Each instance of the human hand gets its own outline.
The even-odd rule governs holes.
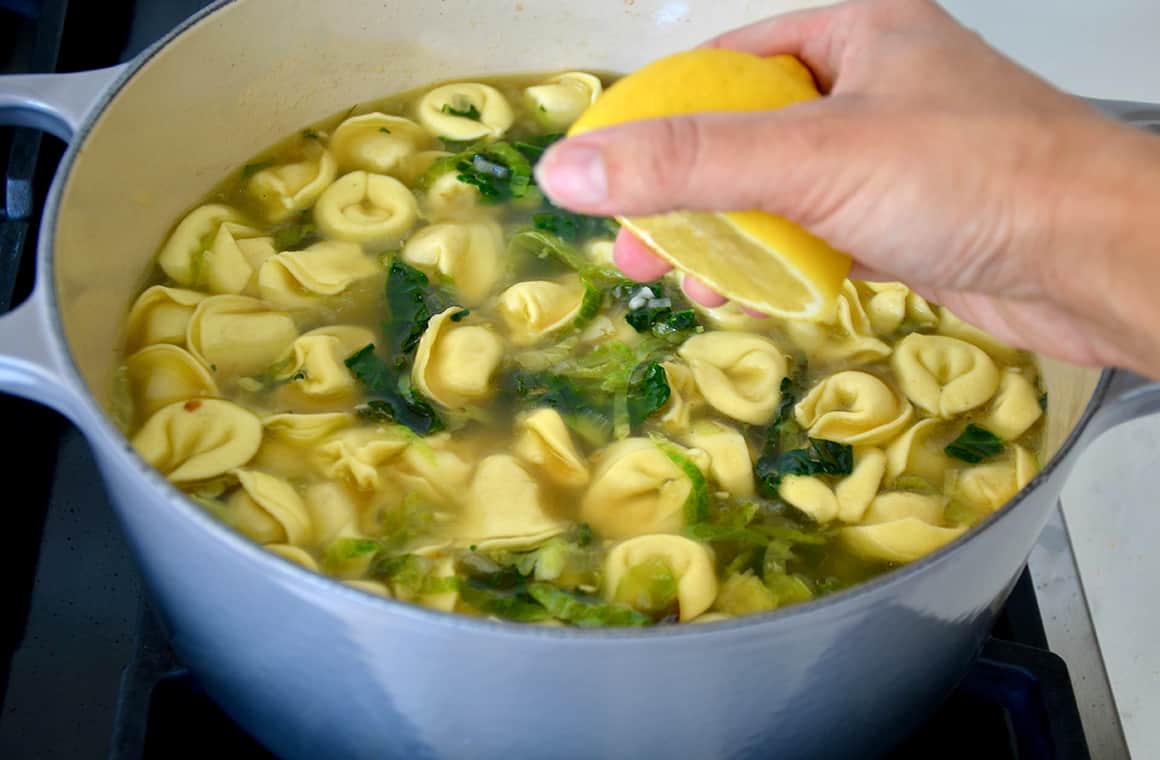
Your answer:
[[[1128,366],[1160,377],[1160,304],[1151,292],[1160,282],[1158,202],[1160,141],[1113,122],[1011,62],[927,0],[860,0],[777,17],[729,33],[706,44],[764,55],[793,54],[808,64],[826,97],[773,112],[699,115],[633,123],[568,139],[549,149],[536,170],[540,186],[559,204],[588,214],[641,215],[680,209],[712,210],[761,209],[790,218],[856,258],[854,278],[900,280],[1006,342],[1077,363]],[[616,240],[615,259],[627,276],[643,281],[655,280],[670,267],[624,230]],[[686,277],[689,296],[711,307],[725,299]]]

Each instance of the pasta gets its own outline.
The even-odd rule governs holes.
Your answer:
[[[438,84],[367,103],[309,126],[243,164],[174,224],[126,314],[112,410],[140,456],[209,515],[289,563],[390,603],[552,627],[658,626],[731,620],[822,597],[938,551],[1011,502],[1037,473],[1048,406],[1033,357],[996,340],[899,283],[846,280],[825,322],[756,318],[733,303],[711,308],[688,301],[676,270],[644,284],[626,279],[615,267],[617,220],[580,215],[552,204],[535,184],[534,164],[604,89],[608,79],[582,70]]]

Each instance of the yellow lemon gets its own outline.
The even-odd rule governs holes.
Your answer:
[[[749,308],[782,317],[822,321],[830,318],[851,259],[791,221],[758,210],[721,213],[684,211],[652,216],[618,218],[620,222],[678,270],[693,275],[726,296]],[[568,132],[570,136],[627,122],[704,112],[731,112],[771,110],[820,97],[809,71],[792,55],[764,58],[741,52],[716,49],[697,49],[662,58],[620,79],[577,119]]]

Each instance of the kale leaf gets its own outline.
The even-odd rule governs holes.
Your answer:
[[[778,486],[785,475],[840,475],[849,474],[853,469],[853,459],[852,446],[828,440],[810,438],[807,448],[784,451],[774,457],[764,456],[760,457],[755,465],[755,472],[761,492],[768,497],[776,499]]]
[[[946,446],[944,450],[947,455],[972,464],[976,464],[999,453],[1003,447],[1003,441],[994,434],[984,428],[974,424],[968,424],[963,432],[956,439]]]
[[[454,116],[465,118],[477,121],[481,118],[481,113],[475,105],[469,102],[467,109],[457,109],[447,102],[442,107],[441,112]]]
[[[376,353],[374,344],[369,344],[345,359],[345,365],[373,398],[360,413],[366,418],[393,421],[421,435],[437,432],[443,428],[443,422],[429,402],[412,389],[400,391],[397,371]]]
[[[631,428],[637,428],[650,416],[665,406],[671,395],[671,391],[664,368],[657,361],[644,365],[644,371],[631,381],[627,390],[627,408]]]
[[[542,606],[548,614],[557,619],[581,627],[636,626],[645,626],[651,621],[648,617],[626,606],[607,603],[597,598],[567,591],[548,583],[539,582],[530,584],[527,590],[528,594]]]

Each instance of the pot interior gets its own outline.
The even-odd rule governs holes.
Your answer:
[[[119,91],[94,123],[70,167],[55,220],[53,262],[57,300],[69,348],[89,391],[103,408],[110,396],[126,310],[145,279],[147,264],[175,221],[221,179],[255,153],[303,126],[361,102],[442,79],[570,68],[628,71],[657,56],[697,44],[710,35],[766,15],[820,2],[724,0],[705,5],[663,0],[593,0],[581,4],[536,0],[500,4],[453,0],[400,0],[386,4],[378,0],[237,0],[205,16],[150,57]],[[1045,360],[1042,365],[1050,400],[1045,452],[1056,452],[1089,402],[1100,373]]]

